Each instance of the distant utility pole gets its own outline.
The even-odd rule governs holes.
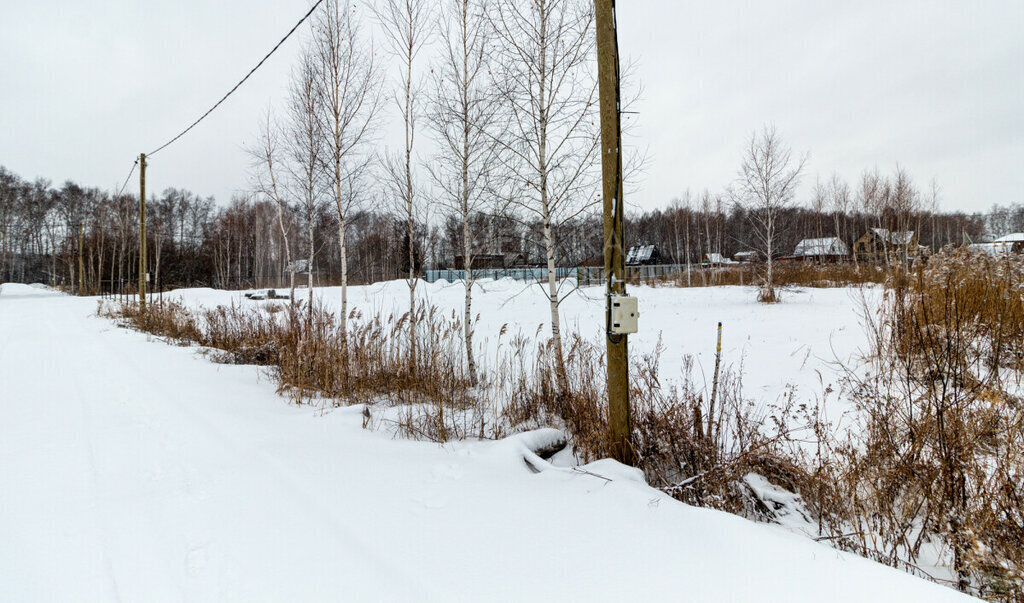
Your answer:
[[[147,264],[146,255],[146,195],[145,190],[146,156],[144,152],[140,156],[140,199],[139,220],[140,236],[139,263],[139,304],[140,310],[145,310],[146,280],[147,275],[146,268]]]
[[[623,246],[624,230],[623,186],[621,148],[619,69],[614,0],[595,0],[596,33],[600,103],[601,146],[604,222],[604,270],[608,285],[606,316],[607,361],[609,404],[609,421],[612,438],[612,457],[626,464],[634,465],[635,459],[631,439],[631,415],[629,403],[628,362],[628,328],[621,328],[613,313],[625,295],[625,272]]]

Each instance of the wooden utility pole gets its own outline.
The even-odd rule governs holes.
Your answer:
[[[139,227],[140,231],[139,266],[139,285],[138,290],[140,310],[145,310],[146,280],[147,273],[146,272],[147,261],[146,256],[146,200],[145,185],[146,163],[146,156],[143,152],[140,156],[140,194]]]
[[[77,295],[83,295],[84,285],[84,260],[83,256],[84,220],[84,215],[80,220],[79,226],[78,247],[78,274]]]
[[[708,426],[707,430],[708,438],[713,440],[714,436],[714,429],[715,405],[717,397],[719,375],[721,355],[722,323],[718,321],[717,332],[717,341],[714,372],[713,377],[713,386],[708,411]]]
[[[612,438],[611,457],[631,466],[635,461],[631,438],[631,415],[629,403],[628,362],[628,334],[612,332],[612,296],[625,296],[625,272],[623,246],[624,220],[621,148],[619,70],[614,0],[595,0],[596,32],[600,104],[602,181],[604,220],[604,274],[608,284],[606,312],[607,370],[609,401],[609,421]]]

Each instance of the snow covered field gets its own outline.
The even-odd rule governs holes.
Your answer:
[[[774,402],[789,392],[805,402],[819,399],[828,385],[836,386],[836,361],[849,362],[867,342],[860,322],[865,298],[870,305],[879,298],[880,288],[795,289],[784,291],[784,303],[772,305],[756,304],[754,289],[738,287],[681,288],[637,286],[628,291],[640,299],[640,332],[630,337],[630,351],[636,354],[650,353],[660,341],[662,347],[662,377],[681,376],[684,354],[694,356],[695,382],[711,384],[718,321],[723,323],[723,368],[742,369],[745,397],[760,403]],[[478,356],[485,364],[497,354],[500,340],[506,345],[517,331],[532,339],[540,326],[540,339],[550,337],[550,312],[541,287],[505,279],[481,281],[474,290],[473,311],[479,318],[475,338],[483,353]],[[579,289],[562,303],[561,312],[563,333],[573,329],[589,340],[600,341],[604,323],[604,288],[588,287]],[[349,308],[364,315],[400,315],[408,310],[408,287],[404,281],[392,281],[368,286],[348,287]],[[165,294],[166,299],[180,299],[192,308],[232,304],[253,307],[277,302],[247,300],[242,292],[187,288]],[[450,314],[454,311],[461,316],[464,293],[463,284],[441,281],[432,284],[420,283],[417,288],[418,298]],[[316,299],[330,309],[340,309],[341,287],[314,288]],[[830,412],[842,412],[846,406],[831,404]],[[306,301],[307,290],[299,289],[295,297]],[[499,333],[505,324],[509,332],[501,339]]]
[[[632,471],[608,461],[594,463],[584,472],[552,467],[533,459],[543,470],[535,474],[522,462],[527,449],[519,439],[443,445],[393,440],[384,434],[362,430],[360,407],[325,413],[285,404],[255,367],[215,365],[189,349],[167,345],[94,316],[96,299],[68,297],[23,285],[0,285],[0,600],[133,601],[465,600],[934,601],[962,599],[960,594],[769,526],[677,502],[637,481]],[[797,317],[812,303],[836,306],[844,293],[814,291],[778,307],[777,320]],[[704,341],[714,328],[691,320],[684,306],[671,326],[692,341]],[[755,307],[736,301],[726,316],[757,322]],[[669,301],[659,290],[641,291],[650,312]],[[724,291],[698,291],[701,304],[725,300]],[[428,292],[436,300],[455,294],[439,287]],[[753,334],[747,364],[755,359]]]

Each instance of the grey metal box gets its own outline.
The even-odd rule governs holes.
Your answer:
[[[618,295],[613,295],[611,298],[611,333],[618,334],[625,334],[636,333],[638,330],[638,319],[639,315],[637,298],[628,296]]]

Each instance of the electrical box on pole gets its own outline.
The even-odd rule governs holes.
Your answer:
[[[623,295],[610,295],[611,315],[611,328],[610,330],[612,334],[632,334],[638,332],[638,322],[639,314],[637,298]]]

